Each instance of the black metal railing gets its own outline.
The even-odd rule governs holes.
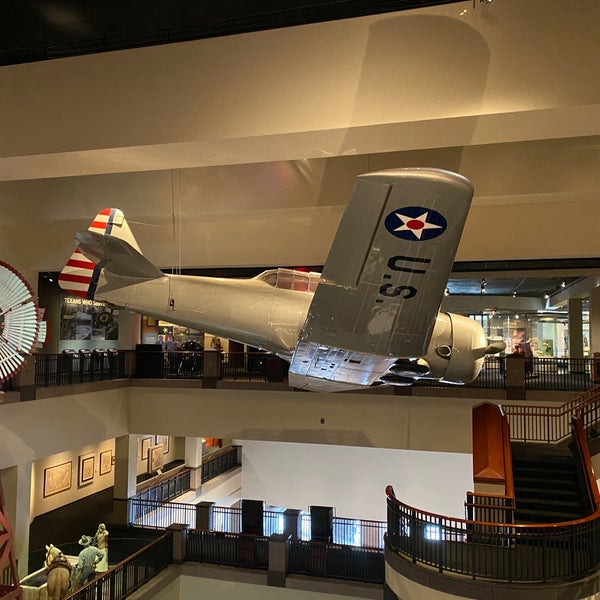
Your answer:
[[[97,351],[65,352],[58,354],[35,354],[35,386],[44,387],[59,385],[65,385],[122,378],[126,376],[125,369],[125,361],[126,351],[111,350],[105,351]]]
[[[36,387],[44,387],[116,379],[125,377],[171,379],[201,379],[205,376],[204,351],[180,351],[164,352],[124,351],[109,350],[97,352],[85,352],[36,355],[35,376]],[[527,359],[523,385],[526,389],[566,391],[586,391],[600,380],[600,362],[590,358],[533,358]],[[216,370],[216,378],[222,380],[256,382],[285,381],[288,364],[280,365],[276,363],[277,357],[263,352],[222,352],[218,354],[219,363]],[[489,389],[506,389],[507,357],[487,356],[479,376],[465,387]],[[444,383],[424,379],[415,381],[415,387],[447,387]],[[276,364],[276,374],[270,373]]]
[[[526,359],[525,387],[529,389],[546,389],[570,391],[584,391],[592,387],[594,376],[592,369],[593,359],[587,358],[540,358]]]
[[[126,559],[110,569],[104,574],[96,578],[67,597],[72,600],[87,600],[91,598],[117,600],[124,598],[143,585],[173,562],[173,549],[172,532],[168,531],[163,535]]]
[[[249,353],[239,352],[225,352],[221,354],[221,370],[222,378],[227,380],[256,381],[267,382],[267,371],[268,361],[272,355],[264,352],[253,352]]]
[[[193,504],[173,502],[162,502],[154,500],[142,499],[133,497],[128,499],[128,523],[133,526],[154,529],[165,529],[174,523],[185,524],[192,528],[196,527],[196,506]]]
[[[191,469],[184,469],[174,476],[159,482],[136,494],[134,498],[142,500],[148,500],[162,502],[168,502],[191,489]]]
[[[289,563],[289,572],[295,574],[301,574],[314,577],[326,577],[375,583],[384,583],[385,577],[385,563],[383,549],[341,545],[332,543],[297,540],[292,540],[290,544]]]
[[[247,534],[197,530],[188,531],[186,543],[186,560],[232,566],[259,569],[268,569],[268,537]]]
[[[191,489],[191,469],[185,469],[172,477],[151,486],[128,499],[128,522],[133,525],[154,528],[165,528],[174,523],[187,523],[195,526],[195,510],[192,505],[171,503],[171,501]],[[184,514],[187,520],[182,520]],[[193,513],[190,517],[189,513]]]
[[[201,483],[204,483],[241,465],[241,460],[239,456],[239,446],[234,445],[223,449],[214,453],[206,461],[202,463],[202,470]]]
[[[388,486],[388,532],[386,538],[388,548],[413,562],[433,568],[440,572],[452,573],[479,579],[513,582],[547,582],[566,581],[582,577],[597,569],[600,564],[600,513],[577,521],[535,526],[473,521],[434,514],[419,510],[399,502]]]

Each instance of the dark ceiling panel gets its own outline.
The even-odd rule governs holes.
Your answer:
[[[287,0],[283,3],[272,0],[214,2],[205,0],[126,0],[118,2],[107,0],[3,0],[1,4],[0,35],[0,66],[33,61],[212,37],[397,11],[455,2],[459,0],[395,0],[383,2],[373,2],[369,0]]]

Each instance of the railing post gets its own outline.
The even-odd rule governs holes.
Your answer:
[[[196,529],[205,530],[211,530],[211,525],[210,521],[211,519],[211,508],[214,503],[210,502],[203,501],[196,504]]]
[[[506,356],[506,396],[508,400],[525,400],[526,396],[525,379],[525,359],[520,356]]]
[[[175,564],[182,564],[186,559],[186,550],[187,532],[188,526],[185,524],[179,524],[175,523],[167,527],[167,531],[172,531],[172,562]]]
[[[221,362],[222,352],[217,350],[204,350],[204,360],[202,382],[202,388],[217,388],[217,381],[220,379],[222,370]]]
[[[289,560],[289,552],[291,535],[287,534],[272,534],[269,538],[268,559],[267,586],[286,587],[286,575],[288,570]]]

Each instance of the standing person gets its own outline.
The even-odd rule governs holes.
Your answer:
[[[102,573],[108,571],[108,540],[109,532],[106,528],[105,523],[99,523],[97,531],[95,535],[96,543],[98,550],[103,552],[103,556],[101,560],[97,564],[95,569],[96,573]]]
[[[92,539],[86,535],[82,535],[78,542],[78,543],[85,548],[79,553],[76,569],[77,573],[77,587],[84,585],[94,578],[96,566],[102,559],[105,554],[92,545]]]
[[[176,360],[177,362],[176,346],[174,338],[172,334],[165,334],[165,350],[167,354],[169,369],[169,376],[177,372],[177,367]]]

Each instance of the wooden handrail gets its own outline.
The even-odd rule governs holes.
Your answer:
[[[545,529],[552,530],[554,534],[561,527],[568,527],[588,522],[600,517],[600,507],[592,514],[582,518],[568,521],[553,523],[525,524],[503,523],[471,520],[458,517],[451,517],[425,511],[416,508],[399,501],[396,497],[392,485],[386,486],[386,495],[389,501],[406,510],[414,513],[416,517],[428,522],[451,521],[470,526],[483,526],[500,528],[504,527],[513,532],[540,529]]]
[[[543,405],[534,406],[521,404],[502,405],[501,408],[513,426],[522,425],[520,429],[521,435],[515,435],[514,429],[511,433],[511,439],[518,439],[526,441],[543,441],[549,443],[561,442],[571,435],[571,416],[580,416],[586,408],[594,404],[600,404],[600,386],[596,386],[573,399],[559,406]],[[519,421],[519,418],[528,419],[527,423]],[[541,431],[545,432],[545,436],[537,435]]]
[[[592,464],[590,453],[581,419],[577,418],[573,418],[573,436],[584,470],[585,483],[589,501],[592,508],[597,511],[600,506],[600,494]]]

